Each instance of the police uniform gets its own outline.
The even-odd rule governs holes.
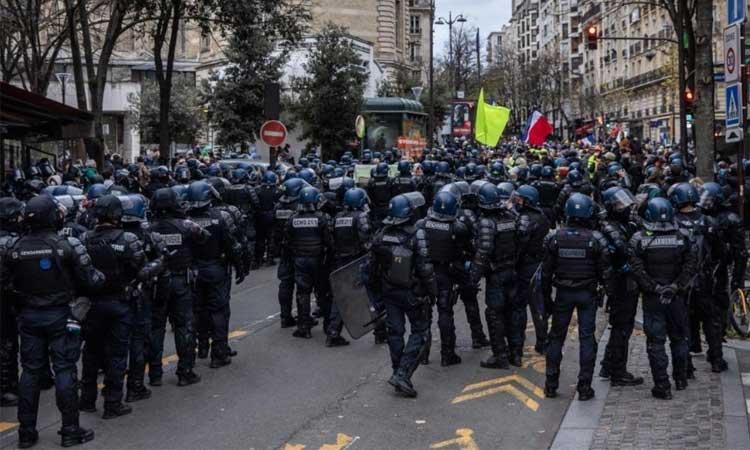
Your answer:
[[[272,264],[274,256],[272,250],[273,246],[272,233],[274,218],[274,212],[275,206],[279,199],[280,195],[276,184],[264,184],[257,188],[258,199],[259,201],[258,211],[255,216],[256,224],[256,238],[255,259],[258,264],[265,260]]]
[[[392,197],[391,192],[391,186],[387,175],[374,175],[369,181],[366,189],[372,203],[372,207],[371,218],[374,229],[379,229],[382,225],[382,220],[386,217],[388,208],[389,202]]]
[[[277,275],[279,282],[278,299],[280,306],[281,327],[290,327],[295,325],[295,320],[292,315],[292,309],[294,293],[294,264],[288,249],[283,247],[281,244],[284,234],[285,227],[289,219],[296,212],[298,204],[297,200],[288,200],[282,197],[276,206],[274,213],[274,248],[276,248],[280,257]]]

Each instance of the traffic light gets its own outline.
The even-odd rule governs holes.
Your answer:
[[[684,94],[684,100],[686,108],[686,109],[688,113],[692,111],[696,98],[696,96],[694,92],[690,87],[686,87]]]
[[[596,50],[598,47],[598,37],[599,31],[597,25],[591,25],[586,29],[587,39],[587,46],[589,50]]]

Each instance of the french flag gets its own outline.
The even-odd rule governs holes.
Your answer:
[[[526,144],[534,146],[543,145],[547,138],[552,133],[553,128],[545,116],[538,111],[534,111],[529,118],[527,122],[523,140]]]

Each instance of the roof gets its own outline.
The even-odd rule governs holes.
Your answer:
[[[374,97],[370,98],[366,98],[361,112],[370,113],[408,113],[420,115],[425,114],[423,105],[417,101],[399,97]]]
[[[34,135],[39,141],[89,137],[93,135],[93,115],[89,113],[55,101],[41,95],[24,90],[5,82],[0,82],[0,136],[8,138],[22,138],[27,135]]]

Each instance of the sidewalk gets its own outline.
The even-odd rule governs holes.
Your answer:
[[[737,356],[733,348],[725,346],[725,358],[729,364],[729,371],[722,374],[713,374],[703,355],[692,357],[696,370],[696,380],[691,380],[687,390],[678,392],[673,388],[673,401],[654,400],[650,392],[653,385],[646,350],[646,339],[642,330],[636,329],[631,340],[629,370],[635,374],[644,377],[646,383],[637,387],[610,387],[607,381],[595,378],[596,399],[591,402],[572,401],[551,449],[581,449],[588,448],[593,450],[616,449],[690,449],[733,450],[750,449],[750,430]],[[599,354],[596,371],[609,335],[610,330],[606,330],[599,344]]]

